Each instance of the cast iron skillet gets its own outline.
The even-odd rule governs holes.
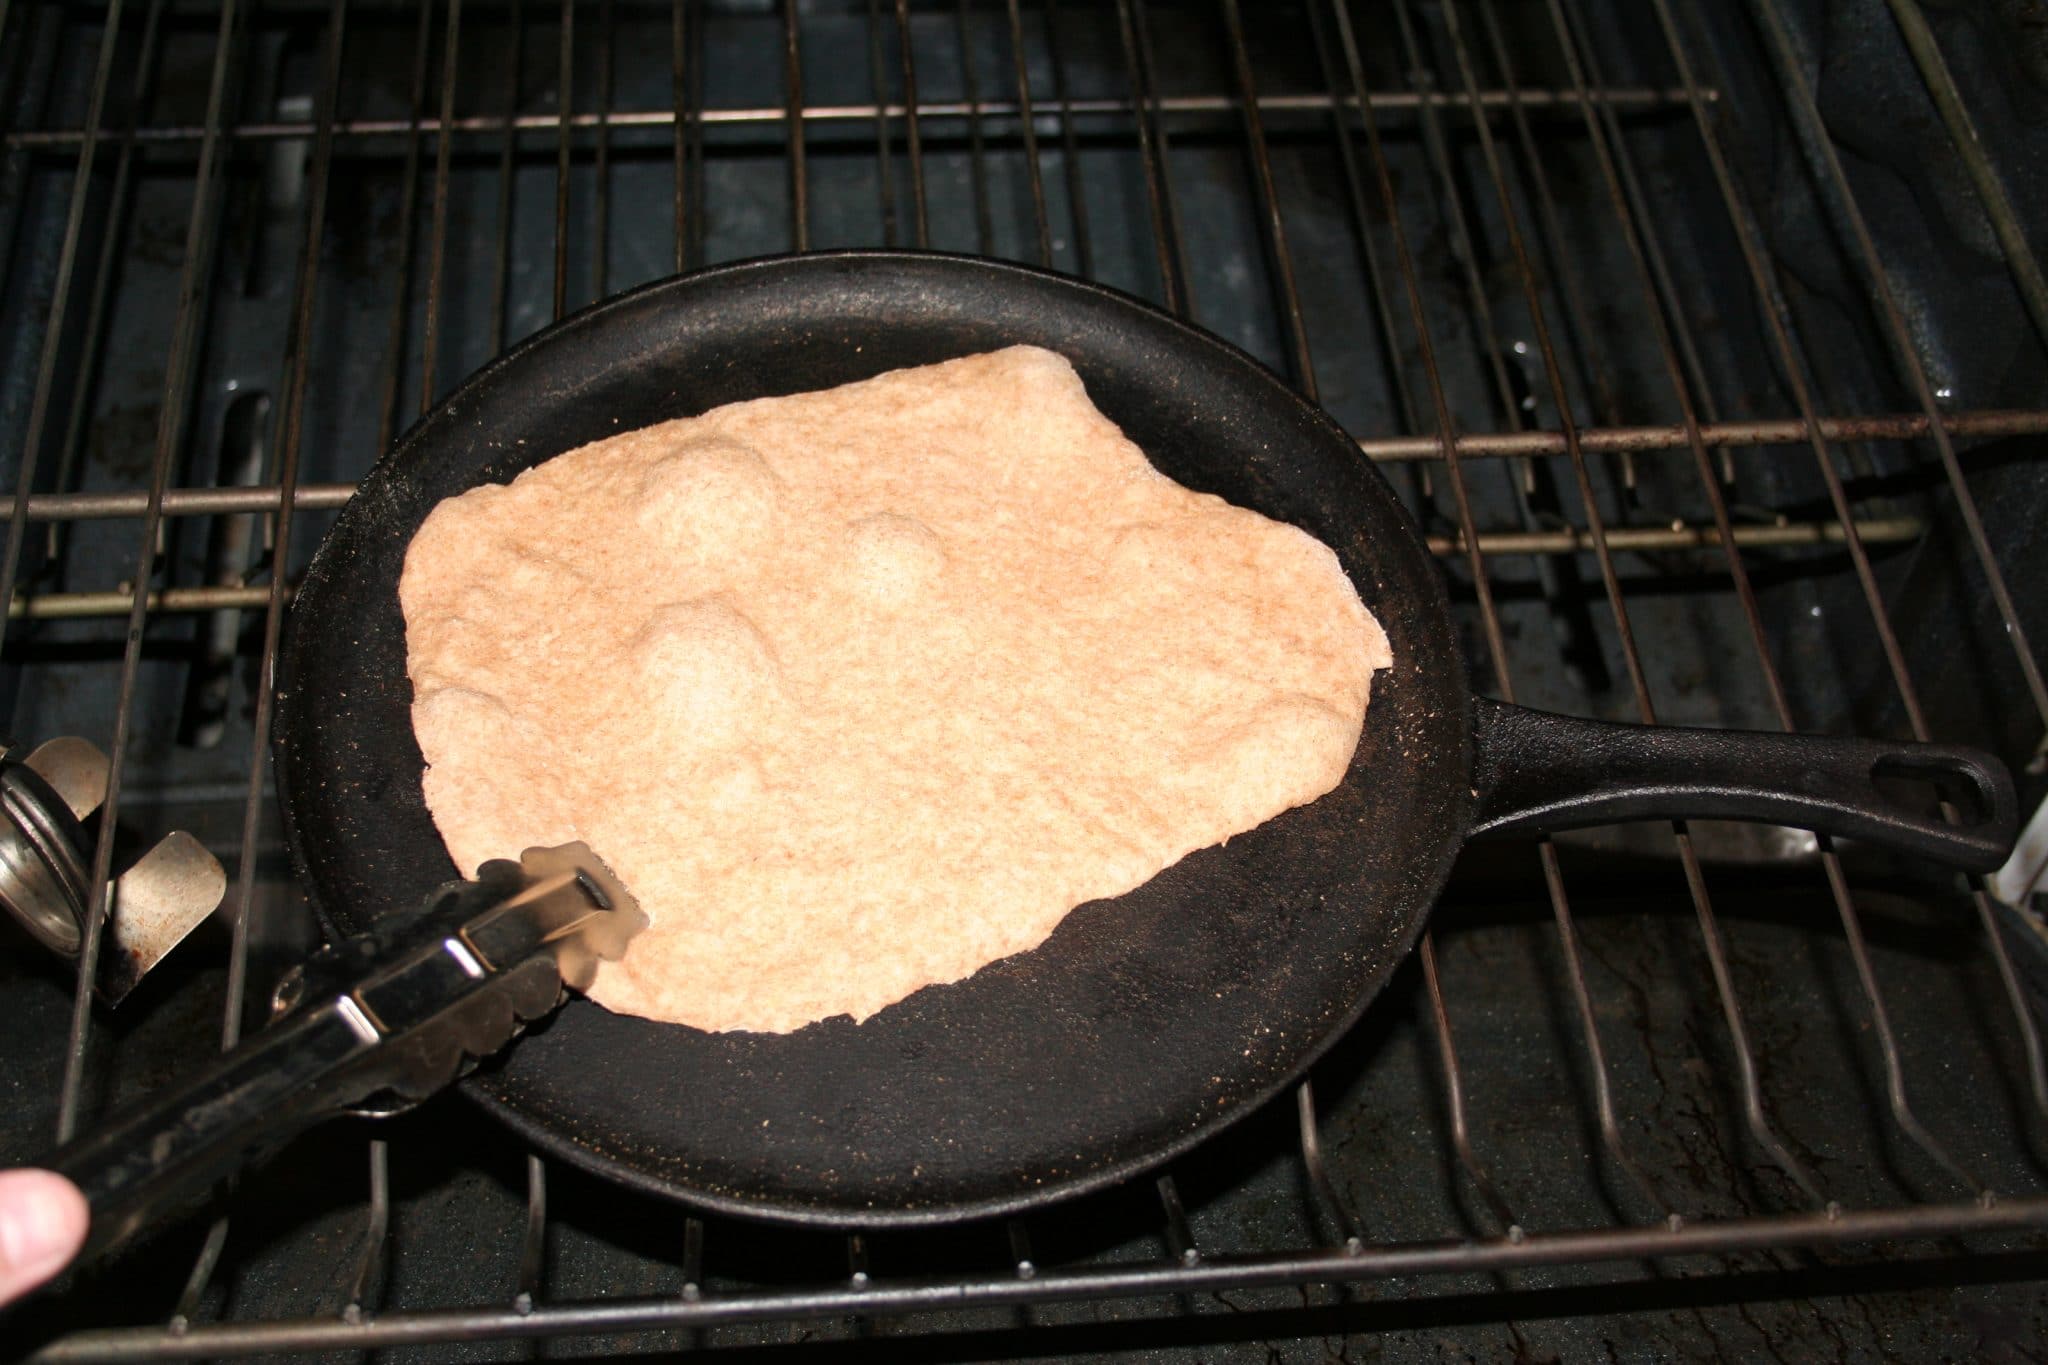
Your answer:
[[[356,932],[393,907],[411,907],[453,871],[423,803],[396,586],[408,541],[435,503],[596,438],[741,399],[803,391],[1013,343],[1038,343],[1072,359],[1093,398],[1172,478],[1301,526],[1332,546],[1391,639],[1396,665],[1376,680],[1364,735],[1344,785],[1321,800],[1183,861],[1131,895],[1078,908],[1042,948],[917,995],[857,1027],[842,1017],[784,1036],[707,1033],[617,1016],[579,1000],[466,1084],[471,1095],[542,1150],[630,1185],[718,1210],[816,1225],[919,1224],[1010,1212],[1124,1179],[1211,1135],[1297,1077],[1362,1011],[1410,948],[1468,832],[1691,814],[1769,820],[1876,840],[1980,871],[2002,861],[2016,821],[2010,780],[1994,759],[1961,748],[1596,725],[1473,699],[1438,567],[1388,485],[1338,426],[1244,353],[1137,301],[1091,284],[1006,264],[928,254],[847,252],[755,261],[673,279],[600,304],[546,331],[468,380],[375,466],[317,554],[298,597],[283,658],[276,750],[290,846],[329,929]],[[1871,779],[1878,769],[1936,780],[1965,812],[1959,828],[1891,800]],[[566,652],[555,665],[568,672],[604,669],[605,659]]]

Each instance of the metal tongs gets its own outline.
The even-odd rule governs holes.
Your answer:
[[[37,1163],[66,1175],[84,1191],[92,1210],[89,1251],[116,1243],[269,1147],[317,1122],[372,1103],[378,1113],[396,1112],[447,1086],[563,1002],[567,988],[588,989],[600,960],[616,960],[648,920],[632,896],[585,844],[579,842],[485,863],[474,881],[450,882],[427,897],[419,913],[330,945],[287,975],[273,997],[273,1023],[187,1081],[119,1115]]]

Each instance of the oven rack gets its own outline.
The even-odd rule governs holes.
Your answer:
[[[309,414],[338,158],[403,161],[394,300],[373,388],[377,448],[452,383],[453,281],[483,276],[496,296],[470,341],[486,355],[518,335],[511,295],[514,163],[550,155],[556,169],[545,318],[618,286],[609,178],[630,159],[666,161],[674,184],[666,269],[716,258],[710,209],[722,164],[766,156],[786,180],[787,217],[762,250],[818,247],[821,166],[863,139],[882,185],[874,244],[932,244],[928,166],[966,164],[979,249],[1094,275],[1080,150],[1113,141],[1134,151],[1142,171],[1144,291],[1202,320],[1200,252],[1186,197],[1190,147],[1241,157],[1274,364],[1313,398],[1327,379],[1276,147],[1311,140],[1338,165],[1363,280],[1355,325],[1380,339],[1401,432],[1360,431],[1360,447],[1438,509],[1431,540],[1462,592],[1496,696],[1530,690],[1498,597],[1542,571],[1501,577],[1502,561],[1590,560],[1633,719],[1655,719],[1652,675],[1631,628],[1629,555],[1677,554],[1732,592],[1767,720],[1791,729],[1805,717],[1751,579],[1774,552],[1820,549],[1845,555],[1907,732],[1935,739],[1873,550],[1925,542],[1934,515],[1859,491],[1878,442],[1927,470],[2008,643],[2017,710],[2048,724],[2048,688],[1964,464],[1971,442],[2048,434],[2048,406],[1954,407],[1940,388],[1827,126],[1788,0],[1749,0],[1743,17],[1868,316],[1894,404],[1853,403],[1796,318],[1763,216],[1770,199],[1729,118],[1717,51],[1668,0],[1649,0],[1628,83],[1610,86],[1592,0],[1465,0],[1194,6],[843,6],[867,31],[868,99],[811,98],[826,60],[811,7],[443,2],[408,13],[365,4],[0,3],[0,94],[7,95],[4,243],[32,363],[0,587],[12,619],[126,619],[111,714],[111,832],[150,627],[180,613],[261,612],[257,677],[270,678],[293,568],[352,487],[345,468],[319,481]],[[1248,1248],[1199,1241],[1170,1172],[1156,1182],[1164,1256],[1131,1264],[1036,1265],[1021,1225],[999,1272],[871,1276],[864,1239],[848,1238],[846,1277],[803,1287],[722,1288],[705,1281],[706,1225],[681,1217],[674,1292],[567,1302],[547,1295],[547,1167],[531,1157],[517,1284],[504,1301],[452,1309],[384,1309],[376,1296],[391,1250],[389,1148],[368,1142],[368,1198],[339,1313],[210,1322],[197,1311],[224,1262],[233,1203],[204,1240],[179,1302],[146,1326],[74,1329],[41,1346],[40,1360],[142,1359],[596,1334],[1181,1295],[1273,1285],[1328,1284],[2036,1230],[2048,1224],[2048,1195],[1993,1188],[1918,1119],[1888,996],[1866,948],[1862,899],[1834,849],[1813,848],[1799,864],[1826,885],[1888,1078],[1880,1128],[1948,1178],[1946,1198],[1846,1208],[1777,1129],[1706,866],[1687,830],[1654,836],[1680,862],[1749,1141],[1775,1171],[1784,1207],[1754,1216],[1699,1216],[1672,1205],[1613,1104],[1609,1033],[1589,989],[1566,859],[1548,842],[1538,852],[1603,1167],[1633,1194],[1634,1213],[1605,1227],[1524,1227],[1513,1188],[1473,1135],[1488,1080],[1463,1068],[1433,933],[1418,958],[1453,1148],[1443,1160],[1478,1196],[1484,1229],[1389,1240],[1329,1176],[1311,1085],[1298,1088],[1295,1148],[1312,1243]],[[260,477],[234,485],[177,481],[195,431],[233,190],[281,145],[305,158],[268,451]],[[147,173],[191,185],[146,487],[78,487],[79,452],[101,347],[130,304],[118,268],[134,196]],[[1786,402],[1759,417],[1695,354],[1675,235],[1629,133],[1642,118],[1678,133],[1709,185]],[[1886,10],[1991,227],[2035,346],[2048,344],[2048,292],[2030,236],[1917,0],[1888,0]],[[2048,1068],[2024,976],[2033,926],[1972,885],[1962,896],[2021,1056],[2027,1125],[2048,1121]],[[223,1033],[242,1027],[264,821],[270,693],[258,688],[248,741]],[[1546,169],[1560,128],[1583,150],[1627,269],[1612,298],[1590,296]],[[167,522],[256,514],[272,572],[238,583],[183,583],[158,557]],[[530,113],[516,80],[502,109],[458,108],[464,45],[481,32],[558,53],[553,113]],[[412,31],[406,113],[356,112],[352,37],[396,25]],[[773,41],[781,100],[708,105],[705,51],[737,33]],[[81,588],[29,563],[39,533],[60,561],[68,537],[90,522],[115,522],[132,546],[117,584]],[[1621,367],[1594,342],[1606,309],[1626,309],[1660,379],[1663,420],[1626,422]],[[88,1121],[93,935],[80,973],[55,1103],[60,1135]],[[1755,519],[1736,504],[1736,459],[1800,467],[1825,496],[1799,513]],[[451,238],[453,166],[495,161],[501,185],[493,249],[471,253]],[[669,104],[614,106],[623,23],[668,36]],[[1496,462],[1555,465],[1566,511],[1545,521],[1469,489]],[[163,49],[213,30],[199,116],[145,98]],[[249,74],[310,34],[312,82],[300,109],[250,117]],[[1262,91],[1249,33],[1312,53],[1320,91]],[[1073,96],[1062,46],[1085,27],[1112,56],[1123,94]],[[62,229],[49,260],[25,249],[28,182],[59,184]],[[1642,482],[1690,476],[1691,516],[1613,518]],[[1510,36],[1546,30],[1554,84],[1525,84]],[[1163,59],[1164,33],[1200,28],[1211,45],[1198,75]],[[1011,53],[1011,87],[975,89],[975,43]],[[960,48],[942,84],[930,51],[950,28]],[[1428,177],[1397,186],[1392,138]],[[95,849],[94,885],[107,884],[112,835]]]

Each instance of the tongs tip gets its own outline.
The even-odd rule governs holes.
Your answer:
[[[551,847],[530,847],[521,854],[520,867],[530,879],[572,874],[597,906],[608,913],[602,926],[603,932],[586,932],[583,939],[599,957],[610,962],[620,959],[631,939],[651,922],[639,902],[613,870],[585,841],[578,840]]]

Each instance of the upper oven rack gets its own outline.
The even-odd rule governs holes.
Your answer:
[[[1521,583],[1502,563],[1591,560],[1631,720],[1659,717],[1624,557],[1680,553],[1727,581],[1752,657],[1742,662],[1771,722],[1791,729],[1809,720],[1752,582],[1761,554],[1817,548],[1845,556],[1907,733],[1937,739],[1875,555],[1931,534],[1921,509],[1869,503],[1851,483],[1872,443],[1895,443],[1928,467],[1996,616],[2021,685],[2011,704],[2048,725],[2048,688],[1958,444],[2048,434],[2048,405],[1957,407],[1943,394],[1824,118],[1790,0],[1748,0],[1746,20],[1816,200],[1834,228],[1897,404],[1849,403],[1787,301],[1763,186],[1734,146],[1716,54],[1668,0],[1648,0],[1646,77],[1610,86],[1589,0],[1397,0],[1381,8],[1324,0],[1255,15],[1232,0],[1192,7],[1213,45],[1193,76],[1164,58],[1161,32],[1191,23],[1185,8],[1128,0],[1101,7],[847,5],[866,25],[870,98],[811,97],[829,57],[805,38],[811,7],[442,0],[398,21],[374,4],[0,3],[0,97],[8,98],[0,253],[46,318],[12,323],[32,360],[0,579],[11,620],[126,619],[107,745],[114,762],[91,880],[103,897],[149,628],[177,613],[260,612],[257,687],[247,755],[222,1040],[243,1028],[267,789],[269,687],[293,569],[353,483],[308,477],[325,254],[332,250],[338,158],[403,161],[394,300],[371,394],[377,449],[449,387],[457,277],[491,280],[483,355],[514,339],[514,165],[550,154],[556,167],[539,318],[544,322],[620,284],[611,189],[616,160],[665,156],[674,185],[664,268],[686,270],[715,258],[717,166],[768,149],[786,183],[786,215],[764,247],[819,247],[824,155],[868,137],[880,185],[874,244],[934,245],[936,165],[965,161],[977,249],[1095,275],[1081,149],[1114,141],[1137,153],[1145,288],[1167,307],[1204,318],[1187,147],[1232,146],[1255,231],[1271,361],[1313,399],[1328,381],[1277,144],[1312,137],[1335,158],[1369,295],[1355,325],[1381,339],[1400,429],[1359,431],[1359,446],[1438,510],[1430,540],[1467,596],[1491,693],[1511,699],[1530,676],[1498,598]],[[1330,1179],[1311,1083],[1298,1088],[1294,1148],[1311,1240],[1291,1246],[1210,1246],[1197,1240],[1172,1173],[1156,1181],[1164,1256],[1141,1263],[1038,1266],[1020,1224],[1000,1272],[879,1277],[861,1237],[848,1238],[846,1277],[803,1287],[714,1288],[705,1279],[706,1224],[679,1215],[674,1292],[598,1301],[554,1301],[546,1294],[547,1168],[530,1157],[517,1283],[503,1301],[449,1309],[381,1309],[392,1205],[387,1143],[367,1143],[368,1190],[339,1313],[205,1322],[197,1310],[225,1257],[232,1203],[204,1239],[179,1302],[156,1324],[74,1330],[42,1347],[39,1360],[141,1359],[595,1334],[1050,1303],[2008,1232],[2048,1227],[2048,1193],[1996,1189],[1923,1123],[1849,872],[1826,845],[1804,856],[1826,885],[1888,1080],[1878,1126],[1948,1177],[1944,1198],[1848,1208],[1778,1130],[1703,858],[1682,827],[1654,837],[1680,864],[1747,1135],[1788,1193],[1781,1211],[1701,1218],[1671,1201],[1614,1107],[1610,1050],[1586,974],[1566,862],[1549,842],[1538,853],[1603,1165],[1634,1193],[1634,1212],[1603,1227],[1526,1227],[1513,1188],[1472,1133],[1489,1079],[1464,1067],[1433,933],[1418,956],[1456,1175],[1476,1191],[1489,1227],[1421,1239],[1386,1237]],[[266,147],[304,155],[265,469],[249,482],[182,483],[235,187]],[[118,270],[125,214],[146,173],[191,183],[145,486],[81,487],[75,472],[99,351],[127,303]],[[1629,131],[1644,116],[1671,120],[1713,196],[1786,404],[1762,416],[1743,408],[1693,348],[1673,234]],[[1918,0],[1886,5],[1996,241],[2035,346],[2048,345],[2048,290],[2027,229]],[[1609,302],[1575,267],[1545,133],[1565,127],[1587,152],[1626,283],[1614,285],[1675,420],[1629,421],[1620,366],[1589,343]],[[2022,1059],[2028,1124],[2048,1120],[2048,1065],[2009,917],[1976,882],[1965,895]],[[159,561],[167,521],[257,515],[272,572],[244,582],[179,583]],[[532,113],[516,78],[495,108],[458,107],[465,42],[556,44],[553,112]],[[30,572],[36,537],[106,520],[135,529],[120,584],[77,588]],[[410,21],[402,113],[350,111],[353,35]],[[706,51],[740,33],[774,38],[780,100],[707,104]],[[57,1095],[59,1137],[88,1121],[95,927],[80,966]],[[669,102],[618,105],[620,13],[666,31]],[[252,117],[247,85],[280,34],[313,34],[305,107]],[[1798,515],[1753,518],[1737,505],[1736,457],[1804,468],[1821,496]],[[1528,488],[1534,465],[1556,466],[1564,516],[1510,518],[1472,486],[1497,461]],[[212,43],[197,115],[149,98],[164,50],[180,40]],[[496,162],[500,183],[494,230],[459,238],[451,169],[462,159]],[[1263,91],[1249,32],[1306,44],[1320,90]],[[1651,461],[1690,471],[1692,515],[1630,519]],[[61,186],[61,230],[47,261],[21,249],[30,174]],[[1084,26],[1113,59],[1121,95],[1073,94],[1073,54]],[[1524,85],[1512,36],[1545,30],[1563,81]],[[979,88],[970,47],[985,40],[1012,58],[1006,86]],[[1387,142],[1397,128],[1428,176],[1401,184]],[[935,74],[930,43],[950,30],[962,55]],[[1368,37],[1395,49],[1391,89]],[[1443,356],[1470,344],[1470,376]],[[1446,321],[1444,289],[1470,306]]]

